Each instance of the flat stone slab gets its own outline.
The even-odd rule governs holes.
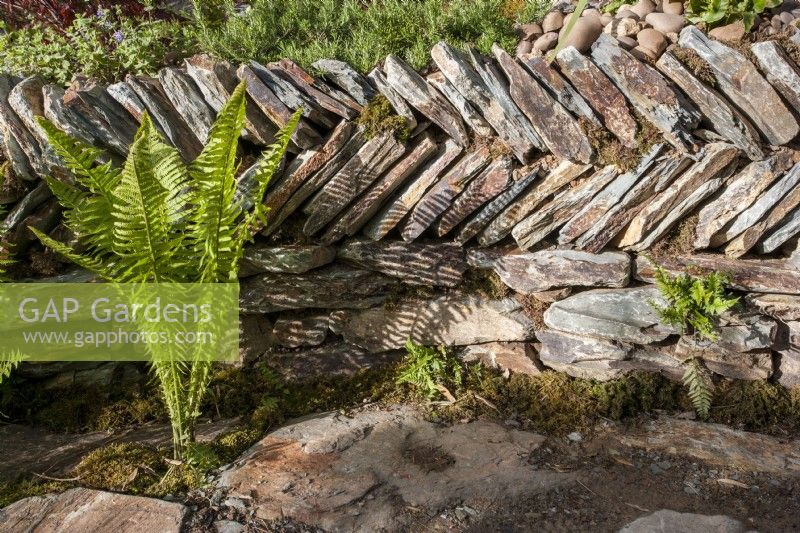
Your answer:
[[[592,47],[591,56],[595,63],[605,74],[611,78],[635,109],[657,127],[672,144],[679,148],[687,149],[694,143],[690,133],[697,125],[701,117],[695,107],[654,68],[638,60],[620,46],[615,38],[603,32]]]
[[[749,294],[745,296],[745,301],[759,311],[760,313],[768,315],[781,320],[785,322],[790,321],[800,321],[800,296],[784,294]]]
[[[714,271],[725,272],[731,276],[731,286],[736,289],[751,292],[786,294],[800,294],[800,279],[797,268],[785,260],[745,260],[729,258],[718,254],[713,255],[699,254],[697,255],[662,257],[658,259],[659,264],[673,274],[683,273],[688,267],[700,274]],[[636,260],[634,276],[638,279],[649,282],[654,281],[652,263],[640,255]]]
[[[241,263],[240,277],[245,277],[265,272],[301,274],[326,265],[332,262],[336,256],[336,249],[332,247],[311,245],[292,245],[280,246],[259,245],[246,247]]]
[[[625,289],[596,289],[577,294],[552,304],[544,315],[545,324],[552,329],[568,333],[601,337],[616,341],[643,344],[658,342],[677,332],[672,328],[661,324],[658,316],[649,302],[654,301],[664,304],[657,288],[651,286]]]
[[[614,437],[623,445],[673,455],[685,456],[730,469],[737,469],[748,472],[764,472],[782,474],[800,471],[800,448],[796,440],[773,437],[761,434],[736,430],[723,425],[661,417],[649,423],[639,433],[629,432]]]
[[[397,281],[377,273],[365,270],[355,270],[335,265],[327,268],[296,275],[269,273],[251,277],[241,281],[240,302],[240,310],[244,313],[268,313],[281,310],[317,308],[322,309],[365,308],[382,303]]]
[[[373,270],[415,285],[428,285],[448,287],[454,287],[460,284],[467,267],[463,248],[457,244],[445,243],[428,244],[408,243],[401,241],[388,241],[374,242],[370,240],[353,240],[345,243],[339,248],[338,259],[364,269]]]
[[[510,254],[501,257],[494,263],[494,269],[505,284],[517,292],[531,294],[555,288],[572,286],[591,287],[625,287],[629,279],[631,267],[631,260],[627,253],[615,252],[595,254],[573,250],[544,250],[531,253]]]
[[[282,318],[275,321],[273,333],[275,339],[280,345],[291,348],[297,348],[303,346],[317,346],[323,343],[327,336],[329,329],[329,317],[326,315],[319,315],[293,319]]]
[[[333,341],[319,346],[304,348],[287,352],[271,351],[263,357],[269,365],[277,370],[283,379],[291,381],[302,381],[318,379],[322,376],[341,377],[352,377],[362,370],[398,361],[404,356],[404,351],[389,351],[378,354],[372,353],[361,347],[344,342],[337,342]]]
[[[534,338],[534,324],[525,314],[521,304],[512,298],[497,300],[476,296],[467,296],[455,294],[424,301],[413,300],[402,302],[395,306],[369,309],[361,311],[337,311],[331,314],[331,330],[350,343],[360,346],[372,352],[380,352],[403,348],[408,338],[419,344],[428,345],[462,346],[491,342],[514,342],[529,341]]]
[[[216,113],[205,101],[198,87],[188,75],[179,69],[172,67],[165,67],[159,71],[158,76],[166,95],[177,111],[192,128],[199,139],[204,145],[214,121]]]
[[[181,504],[155,499],[81,488],[75,488],[60,494],[30,497],[16,502],[0,510],[0,528],[6,531],[66,532],[111,531],[122,533],[138,533],[144,531],[179,532],[183,521],[188,512],[188,508]]]
[[[369,83],[365,77],[360,74],[349,65],[342,61],[331,59],[321,59],[312,64],[312,68],[323,73],[324,76],[342,89],[361,106],[366,106],[376,93],[375,88]]]
[[[692,513],[685,513],[664,509],[639,518],[624,526],[619,533],[706,533],[712,531],[716,533],[744,533],[749,530],[739,521],[731,517],[722,515],[707,515]]]
[[[605,127],[610,131],[626,146],[632,148],[637,147],[635,138],[638,127],[627,105],[625,97],[609,78],[593,63],[573,47],[566,47],[557,54],[557,61],[562,72],[584,98],[595,112],[600,116]]]
[[[677,59],[669,52],[665,52],[655,65],[683,91],[697,107],[701,114],[712,126],[714,130],[746,153],[751,160],[759,160],[764,156],[759,141],[759,133],[745,116],[735,108],[730,105],[718,92],[706,86],[698,79]]]
[[[362,107],[345,95],[336,93],[328,86],[320,80],[314,78],[288,58],[267,65],[271,73],[289,83],[306,96],[319,107],[340,117],[350,120],[355,119],[361,111]]]
[[[718,87],[730,100],[750,118],[753,123],[772,145],[783,145],[792,140],[800,130],[797,122],[783,103],[775,89],[764,79],[753,64],[749,62],[745,56],[720,42],[710,39],[694,26],[687,26],[680,32],[679,46],[693,50],[711,67],[717,81]]]
[[[536,358],[535,351],[530,343],[518,342],[492,342],[483,344],[467,346],[458,356],[466,362],[481,362],[489,368],[495,368],[507,373],[518,373],[530,375],[539,375],[541,371],[535,362]]]
[[[541,470],[528,463],[527,456],[544,442],[544,437],[532,433],[511,429],[496,423],[481,421],[444,427],[425,421],[422,415],[407,407],[394,407],[380,411],[365,409],[343,415],[328,413],[299,419],[268,435],[225,472],[217,484],[234,496],[243,495],[257,517],[267,520],[286,517],[329,531],[395,531],[413,528],[406,508],[413,507],[431,515],[456,505],[480,507],[480,501],[503,500],[533,494],[560,486],[572,479],[572,475]]]
[[[561,105],[576,116],[585,118],[598,125],[601,123],[592,109],[586,101],[559,73],[556,69],[552,68],[544,57],[525,56],[519,59],[525,68],[544,86],[550,91]]]
[[[495,133],[490,124],[485,120],[481,114],[447,79],[439,70],[426,76],[426,81],[446,98],[461,115],[466,125],[474,131],[477,135],[485,137],[493,137]]]
[[[776,41],[765,41],[751,45],[751,50],[762,70],[765,74],[768,82],[790,103],[794,110],[800,112],[800,70]]]

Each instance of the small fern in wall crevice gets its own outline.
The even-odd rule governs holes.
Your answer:
[[[696,412],[697,416],[704,420],[708,418],[711,405],[714,393],[714,385],[710,373],[703,364],[701,358],[694,357],[685,362],[686,369],[682,377],[682,381],[687,390],[688,395]]]

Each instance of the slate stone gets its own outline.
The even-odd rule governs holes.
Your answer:
[[[616,87],[609,78],[604,75],[598,67],[574,48],[568,47],[561,50],[556,57],[562,74],[567,77],[574,87],[583,97],[595,112],[600,116],[604,126],[612,133],[626,146],[632,148],[636,148],[636,139],[637,125],[627,105],[625,97]]]
[[[437,90],[458,110],[466,125],[470,128],[478,135],[484,137],[494,137],[495,133],[491,126],[475,108],[447,79],[439,70],[427,76],[426,79],[429,84]]]
[[[600,120],[586,101],[557,70],[551,67],[547,60],[543,57],[526,56],[520,59],[521,63],[542,85],[548,89],[558,102],[575,116],[584,118],[600,126]]]
[[[315,69],[323,73],[324,77],[330,80],[343,90],[361,106],[366,106],[371,99],[375,96],[375,88],[368,82],[366,78],[353,69],[351,66],[344,62],[331,59],[323,59],[317,61],[310,66]]]
[[[301,274],[321,267],[333,262],[336,256],[336,249],[331,247],[312,245],[286,245],[282,246],[260,245],[246,246],[241,263],[240,277],[246,277],[265,272]]]
[[[754,308],[760,313],[776,318],[784,322],[795,321],[800,321],[800,296],[783,294],[766,294],[753,293],[745,295],[744,299],[750,307]]]
[[[383,71],[377,66],[367,75],[367,79],[371,81],[379,93],[386,97],[397,115],[404,117],[407,127],[412,131],[417,127],[418,123],[413,111],[409,104],[405,100],[389,83]]]
[[[357,239],[346,242],[340,248],[337,256],[339,260],[364,269],[376,271],[401,280],[408,284],[447,287],[454,287],[460,284],[467,267],[463,247],[453,243],[439,243],[431,244],[409,243],[401,241],[388,241],[374,242],[370,240]]]
[[[511,232],[514,226],[540,206],[547,198],[578,177],[588,170],[592,166],[563,161],[542,180],[527,191],[498,215],[478,236],[478,240],[481,245],[486,246],[499,242]]]
[[[32,76],[22,80],[13,87],[8,95],[8,103],[27,129],[33,136],[39,145],[41,152],[40,159],[35,166],[45,172],[64,166],[51,147],[44,131],[36,121],[36,117],[45,117],[43,92],[44,82],[40,77]]]
[[[461,194],[455,199],[450,207],[444,212],[436,225],[436,232],[439,237],[443,237],[477,209],[507,189],[513,182],[512,176],[513,160],[510,156],[500,156],[489,164],[478,176],[469,182]]]
[[[537,165],[532,168],[526,168],[524,174],[520,176],[508,187],[501,193],[482,208],[469,220],[464,224],[455,239],[459,243],[464,244],[477,235],[502,211],[539,178],[539,166]]]
[[[412,241],[420,235],[449,207],[456,196],[463,191],[464,187],[488,165],[491,159],[490,150],[485,146],[465,155],[427,191],[416,205],[404,223],[402,230],[402,236],[405,241]]]
[[[426,300],[415,300],[405,301],[390,309],[381,307],[360,311],[338,311],[331,314],[331,328],[334,333],[343,337],[346,342],[360,346],[371,352],[381,352],[403,348],[409,338],[416,343],[426,345],[464,346],[489,342],[516,342],[529,341],[534,338],[534,326],[523,310],[521,305],[513,298],[495,300],[477,296],[467,296],[454,294]],[[376,335],[375,331],[380,331],[382,335]]]
[[[496,44],[491,48],[501,67],[510,81],[510,93],[513,100],[528,119],[548,150],[558,157],[576,162],[587,163],[591,162],[594,154],[589,140],[575,119],[509,55]]]
[[[420,171],[417,176],[410,180],[399,192],[396,197],[385,204],[383,208],[368,224],[364,230],[365,235],[374,240],[380,240],[388,233],[399,224],[402,219],[409,213],[441,175],[450,164],[462,153],[463,149],[452,139],[448,140],[438,148],[437,152],[431,159]]]
[[[126,81],[121,81],[105,87],[108,93],[134,117],[136,121],[141,122],[143,116],[147,109],[144,103],[130,85]],[[161,124],[155,123],[159,128]]]
[[[667,509],[662,509],[634,520],[623,527],[619,533],[672,532],[677,531],[694,532],[713,531],[721,533],[745,533],[748,529],[739,521],[731,517],[722,515],[710,515],[694,513],[684,513]]]
[[[740,153],[738,149],[728,143],[715,143],[706,146],[704,156],[682,175],[675,180],[669,187],[654,197],[631,222],[618,244],[620,248],[632,246],[639,242],[665,218],[671,211],[677,207],[699,187],[705,183],[716,178],[722,174],[733,172],[732,167]]]
[[[556,288],[572,286],[591,287],[624,287],[628,284],[631,268],[631,259],[626,253],[614,252],[595,254],[573,250],[543,250],[538,252],[511,254],[500,257],[494,264],[494,270],[505,284],[518,293],[531,294]]]
[[[221,110],[238,84],[238,81],[234,67],[228,63],[215,60],[208,55],[202,54],[185,59],[185,63],[189,77],[193,80],[202,94],[207,104],[217,113]],[[268,145],[273,142],[277,129],[258,108],[252,100],[247,96],[244,138],[259,145]]]
[[[716,91],[708,87],[699,80],[678,60],[669,52],[665,52],[655,65],[682,90],[697,107],[705,120],[711,125],[714,130],[744,152],[751,160],[759,160],[764,156],[759,141],[759,133],[745,116],[734,107],[728,104],[726,100]]]
[[[244,313],[269,313],[282,310],[297,309],[362,309],[381,304],[398,281],[377,273],[365,270],[355,270],[340,266],[333,265],[325,268],[295,275],[287,275],[283,273],[267,273],[245,279],[241,282],[240,297],[240,310]]]
[[[388,132],[381,134],[367,142],[350,161],[345,164],[324,186],[320,192],[309,204],[308,208],[310,215],[305,224],[303,230],[306,235],[312,235],[318,232],[346,207],[353,200],[382,175],[384,171],[404,154],[406,150],[405,146],[397,142],[392,133]]]
[[[43,88],[42,92],[44,100],[44,116],[60,129],[90,145],[100,146],[104,146],[98,135],[97,129],[93,126],[91,122],[82,116],[73,109],[66,107],[63,103],[64,89],[54,85],[48,85]]]
[[[319,80],[315,79],[288,58],[279,61],[270,63],[267,66],[272,73],[293,85],[323,109],[349,120],[355,119],[361,111],[361,106],[347,97],[342,99],[342,95],[337,95],[327,86]]]
[[[241,65],[237,71],[237,77],[247,83],[247,93],[266,116],[279,128],[284,126],[291,118],[293,113],[261,79],[248,65]],[[302,116],[292,136],[292,141],[301,148],[308,149],[316,146],[322,143],[322,138]]]
[[[659,264],[672,274],[676,275],[685,271],[689,267],[700,275],[714,271],[728,273],[731,277],[731,288],[751,292],[789,294],[800,294],[800,278],[797,274],[798,270],[792,264],[785,260],[760,260],[756,259],[750,260],[734,259],[718,254],[696,254],[698,255],[659,257]],[[654,279],[652,266],[648,260],[640,256],[636,259],[635,278],[651,283]]]
[[[388,55],[385,61],[386,78],[389,84],[411,105],[441,128],[463,148],[469,144],[468,134],[459,113],[443,96],[430,86],[426,84],[425,80],[401,59],[393,55]]]
[[[529,343],[517,342],[493,342],[484,344],[467,346],[458,356],[467,363],[474,362],[481,362],[485,367],[497,369],[507,374],[511,373],[531,375],[537,375],[542,372],[537,365],[535,352]]]
[[[342,342],[328,342],[323,345],[284,353],[270,353],[266,358],[266,362],[278,371],[282,379],[289,381],[306,381],[317,379],[321,376],[342,377],[352,377],[365,369],[388,364],[400,360],[405,352],[399,351],[394,351],[381,354],[375,354],[354,345]]]
[[[686,359],[697,356],[702,357],[705,365],[710,371],[725,377],[732,379],[753,381],[754,380],[765,380],[771,377],[773,370],[772,354],[770,350],[765,350],[742,353],[735,352],[718,347],[711,343],[703,344],[695,342],[685,336],[679,340],[676,350],[676,355],[682,359]]]
[[[537,144],[527,131],[530,126],[521,122],[520,118],[492,93],[486,85],[480,74],[474,68],[469,59],[446,43],[441,42],[434,46],[431,52],[432,58],[443,74],[458,92],[482,114],[487,122],[492,126],[499,136],[521,162],[528,162]]]
[[[593,174],[580,182],[556,195],[554,199],[518,223],[512,230],[512,235],[521,249],[528,249],[533,247],[569,220],[617,175],[618,171],[614,165],[610,165],[597,171]]]
[[[326,315],[318,315],[300,318],[288,319],[283,318],[276,320],[272,334],[277,342],[281,345],[290,348],[298,348],[304,346],[317,346],[321,344],[326,340],[329,329],[329,317]]]
[[[776,205],[789,193],[795,189],[800,181],[800,173],[796,167],[780,177],[770,188],[760,194],[753,202],[722,228],[712,235],[710,242],[711,247],[720,246],[732,240],[749,228],[753,227],[770,214]],[[780,164],[775,170],[779,172],[781,168]]]
[[[405,182],[431,157],[436,153],[437,145],[430,135],[426,131],[406,154],[349,206],[324,234],[321,240],[325,243],[334,243],[346,235],[351,236],[356,234],[378,211],[383,203],[390,197],[393,192]]]
[[[199,155],[203,148],[201,141],[195,134],[193,129],[186,123],[167,98],[159,81],[155,79],[128,75],[126,81],[139,97],[146,107],[151,117],[168,139],[178,150],[186,162],[193,161]]]
[[[216,116],[215,111],[206,103],[200,90],[193,80],[185,73],[179,69],[172,67],[165,67],[159,71],[158,77],[166,95],[176,110],[192,128],[197,137],[204,145]]]
[[[15,174],[20,178],[27,180],[34,180],[39,172],[43,170],[40,164],[42,149],[33,134],[29,131],[9,104],[8,99],[12,90],[19,80],[9,74],[1,74],[0,79],[0,127],[8,156]]]
[[[608,361],[623,361],[629,359],[632,349],[632,345],[585,335],[577,335],[550,329],[537,330],[537,340],[542,343],[539,352],[539,358],[545,365],[550,366],[554,364],[561,365],[573,365],[577,363]],[[620,375],[621,371],[613,371],[613,377]],[[609,379],[609,376],[601,375],[601,379]],[[586,375],[582,372],[581,378]]]
[[[267,236],[275,232],[282,222],[299,208],[310,197],[321,190],[347,163],[353,159],[359,150],[363,148],[366,142],[360,130],[356,130],[335,154],[326,160],[320,168],[302,180],[294,183],[291,173],[285,184],[293,183],[293,186],[299,186],[275,213],[269,215],[269,226],[261,233]],[[270,204],[286,197],[281,193],[282,187],[276,187],[274,191],[277,196],[273,198],[268,191],[266,201]]]
[[[620,175],[600,192],[566,223],[559,233],[559,245],[575,241],[578,248],[596,252],[606,246],[638,212],[639,208],[654,194],[657,183],[665,177],[676,175],[687,166],[683,157],[671,155],[658,159],[665,145],[656,145],[642,159],[637,167],[629,172]]]
[[[616,39],[606,34],[601,34],[592,47],[592,58],[597,66],[615,83],[635,109],[661,131],[667,140],[680,149],[688,149],[694,142],[690,133],[698,124],[701,117],[695,107],[654,68],[647,64],[638,60],[618,45]]]
[[[768,82],[780,93],[796,112],[800,112],[800,70],[776,41],[767,41],[751,44],[751,50],[762,71],[766,76]]]
[[[785,243],[796,236],[800,233],[800,208],[795,208],[792,212],[787,215],[775,228],[766,235],[758,246],[758,251],[763,254],[766,253],[772,253]]]
[[[708,248],[711,244],[712,238],[732,220],[751,206],[767,187],[773,183],[783,169],[776,155],[764,160],[751,163],[735,175],[720,195],[700,210],[698,222],[695,231],[695,237],[693,245],[695,249]]]
[[[0,223],[0,234],[4,234],[16,228],[18,224],[31,214],[46,201],[53,196],[46,182],[41,181],[36,187],[29,192],[8,212]]]
[[[709,65],[715,76],[719,90],[748,117],[771,144],[782,145],[792,140],[797,134],[799,129],[798,124],[781,100],[777,93],[746,58],[744,55],[721,43],[708,38],[694,26],[688,26],[680,32],[679,43],[681,47],[692,49]]]
[[[558,331],[580,335],[589,335],[621,342],[648,344],[662,341],[676,332],[673,328],[661,324],[657,314],[649,302],[654,301],[664,304],[657,288],[650,286],[624,289],[597,289],[579,293],[551,305],[544,315],[544,321],[547,326]]]

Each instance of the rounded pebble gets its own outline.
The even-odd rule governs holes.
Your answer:
[[[537,38],[533,45],[532,51],[542,53],[550,50],[554,48],[558,41],[558,32],[548,32]]]
[[[682,3],[674,1],[672,2],[665,2],[662,6],[661,11],[668,14],[682,15],[684,11],[684,7]]]
[[[660,32],[651,28],[647,28],[640,31],[637,35],[637,40],[640,46],[653,52],[656,57],[660,56],[666,49],[667,45],[667,38]]]
[[[521,40],[518,44],[515,52],[517,56],[521,56],[527,54],[531,52],[533,48],[533,43],[528,40]]]
[[[583,53],[587,52],[602,32],[602,27],[599,22],[589,19],[580,18],[575,23],[571,31],[564,41],[564,47],[573,46],[579,51]]]
[[[542,29],[545,34],[550,32],[554,32],[559,30],[563,27],[564,17],[562,13],[558,11],[551,11],[545,15],[541,25]]]
[[[655,29],[663,33],[679,32],[686,25],[686,18],[682,15],[676,15],[665,13],[650,13],[644,20]]]
[[[616,33],[617,37],[626,36],[635,36],[639,31],[639,23],[633,19],[629,18],[619,20],[619,24],[617,26]]]
[[[654,12],[656,8],[655,3],[651,0],[640,0],[634,5],[629,9],[643,19],[648,15]]]

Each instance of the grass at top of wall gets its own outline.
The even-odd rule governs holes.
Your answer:
[[[396,54],[419,70],[430,63],[430,50],[437,41],[445,40],[456,46],[473,45],[483,52],[489,52],[493,41],[508,49],[513,49],[518,41],[513,25],[540,19],[550,7],[549,0],[372,0],[296,0],[289,2],[278,0],[254,0],[244,13],[236,14],[230,0],[217,0],[216,4],[203,1],[196,35],[201,47],[219,57],[233,61],[255,60],[266,62],[288,57],[306,68],[322,57],[344,60],[362,72],[367,72],[389,54]]]

